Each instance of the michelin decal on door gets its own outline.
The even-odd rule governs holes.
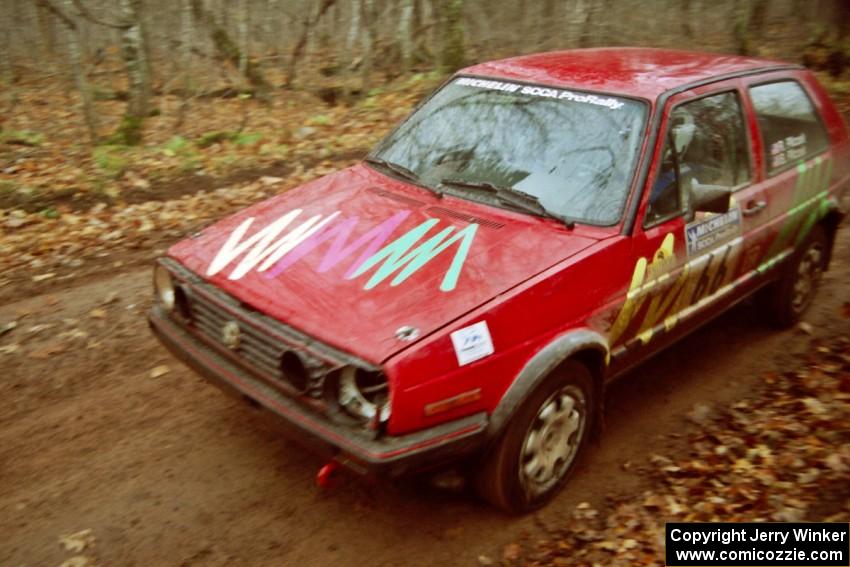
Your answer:
[[[686,228],[687,252],[689,257],[700,254],[718,245],[729,241],[741,234],[741,215],[740,210],[737,206],[722,214],[712,215],[702,220],[688,224]]]

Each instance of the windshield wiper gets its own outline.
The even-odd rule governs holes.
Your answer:
[[[452,178],[445,178],[439,184],[443,185],[481,190],[493,195],[502,203],[536,215],[561,221],[569,229],[573,229],[575,225],[574,221],[554,212],[548,210],[540,201],[538,197],[511,187],[501,186],[485,181],[474,181]]]
[[[410,169],[402,165],[391,162],[379,157],[373,156],[368,156],[363,160],[366,162],[386,169],[407,180],[419,183],[419,176]]]

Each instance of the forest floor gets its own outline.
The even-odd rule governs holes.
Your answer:
[[[607,429],[564,492],[542,511],[525,517],[506,517],[464,492],[438,490],[422,479],[378,485],[348,476],[327,493],[315,488],[315,474],[323,462],[296,444],[283,439],[275,419],[221,393],[171,357],[149,333],[144,316],[150,304],[150,268],[121,269],[50,293],[21,298],[0,306],[0,323],[18,323],[2,337],[0,396],[5,402],[0,422],[0,566],[58,565],[74,556],[88,559],[87,565],[453,565],[590,562],[659,563],[664,519],[846,519],[848,515],[850,400],[848,285],[850,278],[850,229],[842,228],[833,265],[803,328],[778,332],[759,324],[750,305],[743,304],[620,380],[610,391]],[[780,440],[764,438],[771,431],[781,431]]]
[[[150,260],[168,245],[218,216],[357,160],[434,82],[423,77],[379,92],[353,107],[323,107],[312,97],[280,97],[274,116],[250,100],[248,127],[235,134],[246,101],[219,100],[217,110],[194,108],[191,128],[176,139],[165,116],[152,121],[149,144],[140,148],[112,148],[93,154],[79,146],[64,110],[50,100],[51,118],[37,121],[37,85],[19,89],[21,104],[34,104],[14,120],[18,139],[0,141],[0,396],[0,566],[71,565],[359,565],[657,563],[664,519],[847,519],[850,481],[848,374],[850,228],[841,228],[832,268],[803,328],[777,332],[759,324],[749,303],[741,305],[630,374],[611,388],[607,429],[564,492],[541,512],[520,518],[505,517],[462,491],[439,490],[420,478],[385,486],[346,476],[329,492],[318,491],[313,480],[322,462],[296,444],[282,439],[275,419],[222,395],[172,358],[149,334],[144,316],[150,305]],[[230,132],[208,146],[207,133]],[[696,479],[711,476],[712,486],[698,486]],[[780,439],[762,437],[769,430],[782,431]],[[49,124],[49,132],[36,131],[35,124]]]

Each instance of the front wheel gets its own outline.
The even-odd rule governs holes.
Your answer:
[[[797,323],[812,303],[826,264],[829,241],[825,231],[820,225],[815,225],[804,243],[796,252],[778,280],[760,292],[759,303],[765,317],[773,324],[780,327],[786,327]]]
[[[477,475],[476,485],[480,494],[495,506],[512,513],[526,512],[538,508],[550,500],[560,489],[571,475],[588,438],[593,415],[593,384],[591,374],[584,365],[576,361],[568,361],[554,373],[547,377],[518,410],[500,440],[487,456]]]

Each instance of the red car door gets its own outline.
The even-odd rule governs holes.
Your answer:
[[[634,270],[626,302],[611,330],[610,339],[615,360],[626,366],[636,362],[665,345],[744,293],[749,285],[755,285],[755,270],[759,253],[765,246],[767,220],[765,199],[752,159],[752,136],[755,132],[739,81],[726,81],[672,96],[667,102],[653,166],[650,171],[633,238]],[[724,213],[696,212],[692,201],[695,189],[711,187],[729,189],[730,209]]]

